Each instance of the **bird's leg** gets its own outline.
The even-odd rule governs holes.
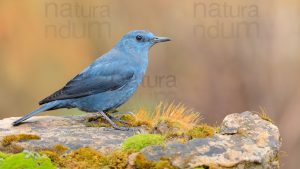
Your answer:
[[[107,115],[107,114],[102,111],[100,112],[99,112],[103,117],[104,119],[105,117],[105,121],[106,120],[111,124],[114,129],[126,131],[127,130],[129,130],[129,128],[117,126]]]

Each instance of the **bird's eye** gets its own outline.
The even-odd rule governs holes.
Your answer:
[[[136,38],[137,41],[140,41],[144,38],[140,35],[137,35]]]

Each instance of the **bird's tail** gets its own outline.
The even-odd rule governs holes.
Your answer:
[[[18,125],[24,121],[37,114],[51,109],[58,105],[56,101],[52,102],[51,102],[43,105],[39,108],[34,111],[27,114],[21,118],[17,120],[12,123],[13,126],[17,126]]]

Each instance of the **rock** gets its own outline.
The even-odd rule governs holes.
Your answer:
[[[209,166],[212,168],[232,168],[241,169],[245,168],[250,169],[274,169],[279,168],[279,163],[278,158],[281,141],[278,128],[273,124],[260,118],[258,115],[250,112],[244,112],[240,114],[233,114],[226,116],[220,128],[220,133],[208,138],[204,138],[192,139],[185,144],[175,143],[168,144],[164,147],[160,146],[152,146],[144,148],[140,153],[143,153],[148,160],[157,161],[161,158],[169,158],[173,165],[182,168],[193,168],[201,166]]]
[[[210,169],[218,168],[245,169],[274,169],[279,168],[279,163],[278,159],[281,142],[278,128],[270,122],[262,119],[256,114],[249,112],[244,112],[239,114],[231,114],[225,117],[220,127],[220,131],[212,136],[205,138],[197,138],[190,140],[185,143],[180,143],[176,141],[167,141],[165,146],[154,145],[144,148],[140,152],[148,160],[156,162],[162,159],[169,159],[173,166],[180,168],[210,167]],[[41,140],[30,140],[13,143],[15,147],[20,147],[31,150],[50,148],[57,144],[61,144],[72,149],[76,149],[82,147],[91,147],[104,153],[108,153],[115,149],[119,149],[122,142],[127,138],[133,135],[147,132],[140,127],[136,127],[128,131],[121,131],[106,127],[87,127],[85,121],[91,115],[87,114],[80,116],[75,116],[59,117],[47,116],[33,117],[25,123],[16,127],[11,126],[11,123],[18,118],[13,117],[0,120],[0,139],[3,140],[7,135],[32,134],[39,136]],[[156,132],[172,131],[171,134],[174,134],[176,130],[171,130],[162,123],[155,127]],[[134,168],[135,159],[139,153],[134,153],[129,155],[128,160],[128,165]]]
[[[76,149],[82,147],[90,147],[105,153],[119,148],[121,144],[126,138],[136,134],[140,133],[139,128],[135,128],[131,130],[127,131],[123,131],[115,130],[111,128],[99,127],[86,127],[84,123],[87,118],[93,115],[89,114],[86,114],[88,115],[76,116],[59,117],[55,116],[37,116],[33,117],[23,124],[15,127],[11,126],[11,123],[19,118],[14,117],[8,118],[0,120],[0,139],[2,140],[4,136],[10,135],[27,134],[33,134],[38,136],[42,139],[38,140],[31,140],[15,143],[13,143],[26,149],[33,149],[33,150],[53,147],[54,145],[61,144],[71,149]]]

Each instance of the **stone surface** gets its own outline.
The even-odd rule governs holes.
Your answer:
[[[141,131],[137,128],[127,131],[115,130],[111,128],[97,127],[86,127],[84,124],[85,119],[88,117],[93,116],[93,114],[87,114],[89,115],[61,117],[57,116],[37,116],[33,117],[23,124],[15,127],[11,126],[12,122],[18,118],[14,117],[8,118],[0,120],[0,139],[7,135],[16,134],[34,134],[40,136],[42,140],[33,140],[15,143],[27,149],[37,149],[53,147],[54,145],[59,144],[65,145],[71,149],[75,149],[86,146],[94,148],[103,152],[108,152],[114,149],[117,149],[126,138],[131,136],[140,132]]]
[[[240,169],[245,168],[249,169],[253,168],[258,169],[262,168],[270,169],[279,168],[278,155],[281,144],[281,142],[278,128],[271,123],[262,119],[256,114],[249,112],[245,112],[240,114],[232,114],[227,116],[221,125],[220,133],[210,138],[202,138],[190,140],[186,144],[174,143],[168,144],[164,147],[160,146],[152,146],[144,148],[141,152],[145,155],[148,160],[157,161],[162,157],[171,159],[172,165],[182,168],[193,168],[201,166],[209,166],[212,168],[233,168]]]
[[[258,115],[250,112],[245,112],[238,114],[231,114],[226,116],[220,127],[220,132],[209,138],[204,138],[192,139],[185,144],[174,142],[167,142],[165,146],[149,146],[140,151],[142,152],[148,160],[155,161],[159,160],[161,157],[165,158],[169,158],[173,165],[182,168],[193,168],[201,166],[210,166],[210,169],[219,168],[252,169],[260,169],[265,168],[270,169],[279,168],[278,157],[281,141],[278,128],[273,124],[260,118]],[[41,137],[41,140],[34,140],[15,143],[28,149],[33,149],[48,148],[57,144],[61,144],[73,149],[87,146],[104,152],[109,152],[120,147],[121,144],[126,138],[138,133],[145,132],[140,128],[135,128],[129,131],[119,131],[111,128],[99,127],[85,127],[84,121],[90,114],[82,116],[73,116],[63,117],[43,116],[31,118],[28,122],[16,127],[12,127],[11,123],[18,118],[13,117],[0,120],[0,139],[7,135],[16,134],[35,134]],[[130,155],[129,162],[132,166],[137,153]]]

